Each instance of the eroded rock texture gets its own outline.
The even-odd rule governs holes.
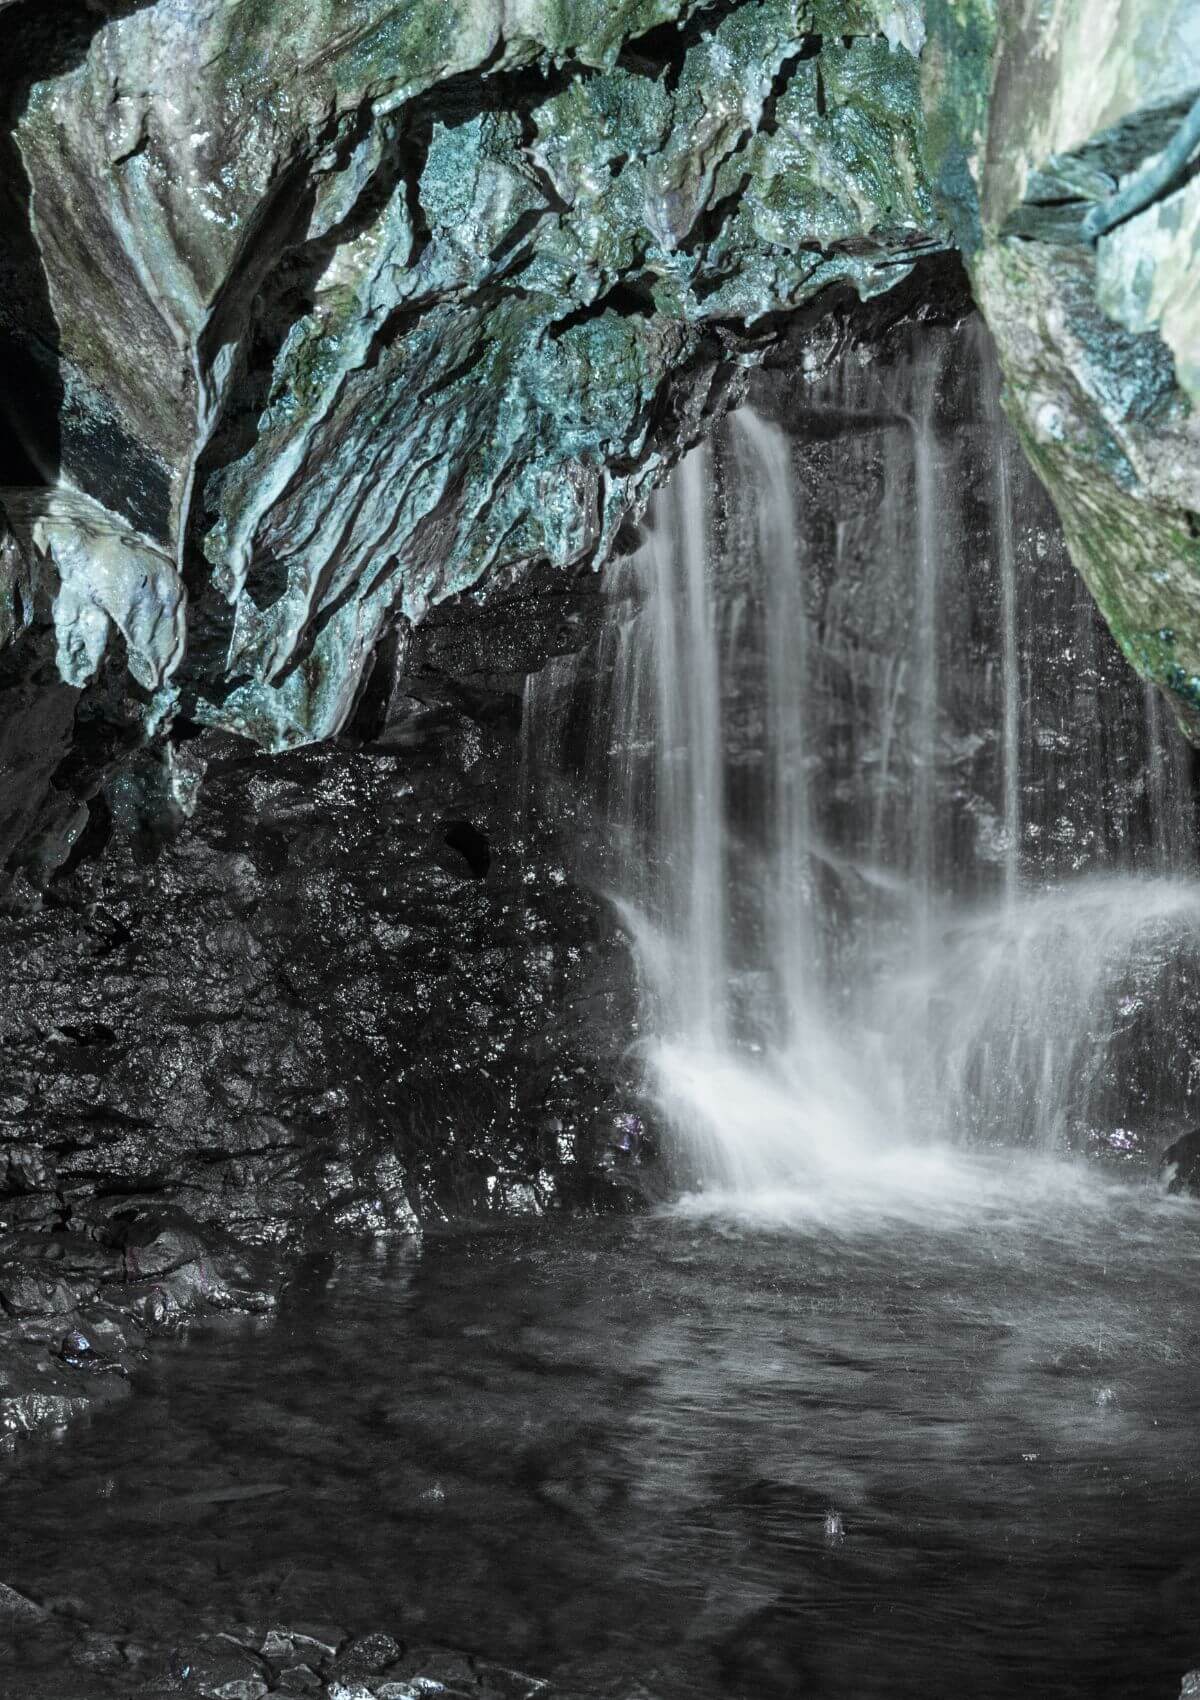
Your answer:
[[[1010,386],[1010,405],[1030,459],[1056,501],[1074,557],[1132,665],[1160,685],[1194,739],[1200,734],[1200,458],[1197,271],[1200,185],[1195,171],[1200,135],[1200,9],[1192,0],[1063,0],[1050,8],[1029,0],[931,0],[924,77],[931,140],[931,175],[970,267],[978,299],[996,338]]]
[[[1200,9],[1184,0],[1088,0],[421,0],[0,0],[0,884],[6,1066],[0,1086],[0,1219],[7,1223],[1,1327],[28,1347],[37,1396],[53,1400],[73,1331],[116,1362],[157,1315],[144,1247],[184,1234],[184,1297],[256,1290],[233,1254],[244,1242],[296,1239],[310,1223],[407,1235],[436,1213],[611,1198],[629,1154],[618,1138],[631,1023],[612,921],[567,873],[555,821],[530,817],[520,793],[521,690],[548,657],[586,647],[595,568],[630,545],[653,486],[741,393],[746,370],[773,350],[815,372],[864,304],[899,299],[920,320],[927,256],[960,246],[998,345],[1026,446],[1062,513],[1070,546],[1127,653],[1200,728],[1193,159]],[[71,1279],[41,1269],[52,1240]]]
[[[5,360],[0,620],[7,776],[0,814],[0,855],[37,891],[83,831],[86,803],[133,747],[167,741],[181,718],[281,750],[334,736],[348,723],[380,642],[485,576],[601,562],[675,456],[724,407],[731,380],[794,311],[848,282],[865,298],[891,286],[930,248],[959,243],[1002,353],[1028,450],[1061,509],[1073,552],[1131,660],[1200,725],[1195,272],[1200,13],[1193,0],[1004,5],[977,0],[359,0],[10,0],[0,11],[0,55],[7,77],[1,157],[0,348]]]
[[[746,0],[736,5],[663,0],[488,0],[432,1],[142,0],[51,8],[18,0],[0,18],[4,60],[24,73],[8,104],[5,215],[17,238],[2,260],[5,350],[21,381],[9,387],[9,481],[31,485],[4,499],[13,528],[5,554],[8,617],[32,659],[52,622],[57,669],[83,718],[95,700],[110,744],[164,737],[181,715],[278,751],[333,736],[347,723],[380,639],[484,576],[602,561],[629,513],[722,401],[756,324],[847,279],[865,296],[887,287],[944,234],[924,181],[917,57],[924,33],[914,0]],[[82,824],[79,804],[118,749],[97,747],[78,777],[43,762],[35,814],[64,848]],[[23,817],[9,843],[37,883],[50,842],[32,848]],[[105,680],[105,660],[119,650],[129,679]]]
[[[521,690],[530,661],[586,640],[599,611],[598,581],[591,574],[446,606],[382,656],[350,728],[339,739],[274,757],[231,735],[197,731],[167,753],[136,752],[92,804],[75,853],[50,884],[44,903],[0,929],[5,1066],[0,1093],[0,1436],[66,1420],[90,1403],[118,1395],[148,1336],[212,1309],[268,1308],[294,1253],[330,1237],[367,1235],[417,1247],[425,1225],[449,1218],[621,1206],[642,1180],[623,1133],[631,1113],[632,983],[611,916],[579,883],[559,833],[522,790]]]

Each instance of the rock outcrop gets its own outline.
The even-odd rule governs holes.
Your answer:
[[[1200,559],[1195,301],[1200,14],[1192,1],[1002,6],[987,0],[361,0],[61,0],[9,0],[0,12],[0,47],[9,77],[0,159],[6,240],[0,259],[0,341],[7,372],[0,500],[0,694],[8,768],[0,808],[0,851],[19,902],[72,853],[93,796],[135,747],[167,744],[180,724],[236,733],[273,752],[334,737],[351,718],[378,649],[440,601],[486,579],[603,562],[684,445],[705,429],[787,316],[849,284],[864,299],[890,288],[931,248],[960,246],[1002,356],[1025,445],[1061,511],[1072,551],[1129,658],[1200,729]]]
[[[1131,664],[1163,689],[1193,741],[1200,736],[1200,351],[1200,176],[1200,8],[1191,0],[1123,0],[1119,5],[1068,0],[1047,9],[1031,0],[931,0],[924,69],[932,180],[964,254],[1008,378],[1010,407],[1026,450],[1057,505],[1072,554]]]
[[[22,681],[45,662],[50,625],[58,672],[46,702],[13,701],[10,717],[90,722],[87,760],[33,764],[4,849],[36,884],[82,826],[81,806],[129,746],[168,737],[181,718],[281,750],[333,736],[348,722],[380,641],[482,578],[602,561],[684,444],[701,433],[770,320],[844,281],[869,297],[947,239],[924,179],[918,60],[924,33],[916,0],[624,0],[405,0],[321,0],[129,0],[45,7],[19,0],[0,14],[0,50],[23,79],[10,96],[2,178],[9,244],[0,266],[9,425],[3,598]],[[123,637],[129,672],[108,666]]]
[[[166,1213],[195,1237],[189,1270],[220,1260],[222,1239],[297,1244],[311,1226],[405,1235],[439,1213],[614,1201],[628,1178],[628,980],[611,920],[565,871],[560,822],[530,819],[520,795],[522,682],[554,655],[583,650],[594,618],[594,569],[633,546],[649,494],[769,355],[818,369],[865,312],[920,316],[943,254],[960,248],[1007,374],[1011,415],[1062,516],[1069,546],[1126,653],[1200,736],[1200,534],[1195,277],[1200,11],[1194,3],[942,0],[0,0],[0,888],[6,1066],[0,1085],[0,1218],[7,1226],[5,1321],[45,1378],[14,1393],[53,1422],[60,1381],[97,1388],[94,1304],[125,1350],[144,1298],[118,1223]],[[76,1272],[104,1265],[94,1291],[44,1274],[39,1259],[53,1237]]]

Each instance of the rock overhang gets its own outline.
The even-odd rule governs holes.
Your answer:
[[[18,222],[0,314],[5,341],[42,380],[10,402],[47,491],[14,495],[3,562],[10,649],[44,655],[48,628],[63,677],[122,724],[112,747],[168,738],[179,721],[234,732],[275,751],[334,736],[352,715],[379,641],[448,596],[545,566],[570,571],[601,564],[682,451],[727,405],[782,323],[850,286],[862,300],[893,287],[924,255],[959,246],[1000,349],[1017,424],[1064,517],[1073,552],[1131,659],[1192,717],[1200,690],[1200,567],[1191,386],[1191,176],[1093,246],[1061,235],[1120,174],[1142,170],[1196,90],[1198,8],[1131,0],[1123,7],[998,8],[989,0],[626,0],[456,0],[456,4],[269,0],[144,0],[64,9],[72,39],[20,0],[0,15],[25,74],[10,103],[4,190]],[[1100,75],[1081,44],[1101,29]]]

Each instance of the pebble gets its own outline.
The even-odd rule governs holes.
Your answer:
[[[277,1691],[289,1695],[302,1696],[321,1692],[323,1684],[320,1677],[307,1663],[289,1667],[283,1672],[277,1684]]]

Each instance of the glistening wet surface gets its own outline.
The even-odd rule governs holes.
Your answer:
[[[649,1219],[543,1223],[434,1240],[416,1262],[366,1249],[306,1267],[272,1328],[208,1334],[157,1356],[135,1405],[64,1440],[25,1446],[2,1466],[2,1576],[35,1598],[75,1597],[90,1619],[147,1641],[248,1623],[336,1621],[353,1630],[386,1628],[501,1660],[583,1695],[702,1697],[1172,1696],[1200,1655],[1200,1209],[1139,1188],[1028,1168],[1016,1189],[980,1164],[977,1196],[960,1185],[944,1207],[829,1211],[802,1198]],[[3,1646],[0,1685],[10,1697],[56,1654],[44,1637]]]

